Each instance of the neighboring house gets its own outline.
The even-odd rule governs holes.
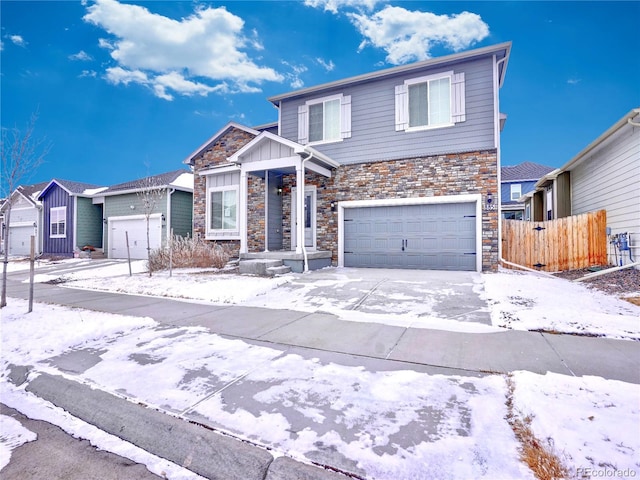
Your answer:
[[[147,214],[149,218],[149,248],[156,249],[165,244],[170,237],[172,229],[174,235],[186,237],[191,235],[192,227],[193,192],[193,173],[183,169],[111,186],[94,196],[93,201],[102,205],[103,219],[100,224],[104,226],[103,241],[104,251],[109,258],[128,258],[127,249],[128,238],[130,258],[147,259]],[[159,192],[154,197],[153,192]]]
[[[362,75],[269,98],[278,111],[277,131],[273,124],[253,129],[230,121],[184,161],[195,169],[193,233],[224,246],[232,254],[242,258],[275,256],[313,269],[332,264],[341,266],[459,270],[496,270],[499,256],[498,210],[492,201],[499,198],[498,183],[500,132],[504,118],[499,109],[499,91],[505,76],[511,46],[510,42]]]
[[[43,208],[42,253],[47,256],[55,256],[68,257],[72,256],[84,246],[90,245],[97,249],[102,249],[102,205],[94,203],[92,198],[94,194],[106,188],[84,183],[65,180],[52,179],[37,197]]]
[[[6,211],[10,203],[5,201],[0,208],[0,212],[2,216],[2,249],[4,249],[4,234],[6,229],[9,237],[8,251],[9,255],[15,255],[24,256],[30,254],[31,246],[31,236],[36,236],[35,249],[35,254],[41,253],[42,247],[42,237],[40,234],[42,227],[42,205],[38,200],[38,196],[47,183],[39,183],[34,185],[20,186],[11,194],[11,200],[10,225],[5,225]]]
[[[518,165],[501,167],[501,210],[503,219],[512,219],[521,220],[527,217],[525,210],[525,204],[520,202],[521,197],[534,190],[536,182],[542,177],[552,171],[553,168],[531,162],[524,162]]]
[[[611,240],[615,239],[617,235],[627,233],[632,257],[636,259],[640,258],[640,108],[636,108],[626,114],[610,128],[562,167],[551,172],[536,182],[536,190],[526,196],[525,201],[532,213],[531,220],[537,221],[558,218],[606,209],[607,215],[607,223]],[[615,251],[610,248],[610,262],[615,264]]]

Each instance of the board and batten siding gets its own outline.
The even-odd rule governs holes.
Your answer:
[[[74,205],[73,198],[62,188],[56,184],[52,184],[47,191],[45,197],[42,201],[43,205],[43,253],[48,254],[69,256],[73,255],[74,247],[74,242],[73,233],[75,230],[73,223],[74,216]],[[50,208],[67,206],[66,213],[66,230],[64,238],[50,238]]]
[[[572,211],[573,215],[603,209],[607,210],[607,226],[611,228],[611,234],[627,232],[631,233],[631,245],[636,247],[633,252],[634,256],[640,254],[640,183],[640,128],[623,127],[606,146],[581,161],[579,165],[571,169]]]
[[[494,137],[495,132],[493,78],[493,58],[484,58],[457,64],[427,68],[409,73],[404,73],[351,86],[346,86],[282,102],[281,114],[282,137],[298,142],[298,107],[309,100],[339,93],[351,96],[351,137],[338,142],[310,144],[315,148],[341,164],[353,164],[441,154],[474,151],[496,148]],[[449,71],[465,74],[466,121],[458,123],[453,126],[412,132],[395,131],[395,87],[410,79]]]
[[[171,211],[170,226],[173,230],[174,235],[183,237],[192,236],[193,199],[192,193],[176,190],[171,195]]]

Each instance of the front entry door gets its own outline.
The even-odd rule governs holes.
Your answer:
[[[304,217],[305,247],[312,248],[316,248],[316,191],[315,187],[305,187],[304,208]],[[292,188],[292,226],[291,230],[292,242],[292,249],[297,248],[297,203],[296,188]]]

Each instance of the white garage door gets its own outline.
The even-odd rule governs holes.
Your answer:
[[[129,244],[130,258],[135,259],[147,259],[146,218],[137,218],[129,218],[109,219],[110,230],[109,241],[109,258],[122,259],[127,259],[127,235]],[[161,221],[160,217],[153,217],[149,219],[149,241],[151,250],[161,247]]]
[[[9,255],[30,255],[30,237],[35,234],[34,226],[30,225],[28,226],[11,226],[9,230]],[[36,241],[36,251],[38,249]]]
[[[399,268],[445,270],[476,270],[476,204],[472,203],[448,203],[344,208],[344,265],[350,267]]]

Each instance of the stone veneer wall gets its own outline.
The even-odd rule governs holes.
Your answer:
[[[338,226],[337,211],[331,211],[331,202],[393,198],[406,198],[469,194],[482,194],[483,204],[489,191],[498,202],[497,167],[497,155],[495,150],[490,150],[340,166],[330,179],[313,173],[306,173],[306,183],[317,187],[317,249],[331,251],[333,263],[337,264],[338,244]],[[252,134],[233,127],[195,159],[193,235],[205,236],[206,196],[206,179],[197,172],[228,162],[227,158],[255,138]],[[265,243],[265,221],[264,180],[249,174],[248,181],[249,207],[248,218],[248,251],[263,251]],[[484,271],[495,271],[498,265],[498,210],[483,210],[482,219],[482,265]],[[295,175],[285,175],[283,181],[283,249],[291,249],[291,188],[295,186]],[[240,241],[218,241],[233,257],[238,255]]]
[[[228,158],[253,139],[255,135],[240,129],[233,127],[214,143],[206,147],[202,153],[194,158],[193,164],[194,168],[193,217],[193,237],[205,238],[206,228],[206,204],[207,200],[206,183],[206,177],[199,174],[199,172],[219,165],[228,163]],[[232,257],[237,257],[241,243],[237,240],[217,241],[216,243],[224,248],[227,253]]]
[[[331,201],[338,201],[407,198],[469,194],[481,194],[484,203],[489,192],[497,203],[498,196],[497,173],[497,156],[495,151],[482,151],[361,164],[340,166],[329,179],[316,174],[306,173],[305,184],[317,186],[317,249],[331,251],[333,264],[337,264],[338,244],[338,213],[331,211]],[[498,209],[482,212],[482,267],[484,271],[496,271],[498,264]],[[283,178],[284,240],[285,249],[291,246],[290,211],[291,187],[295,187],[295,175],[290,175]]]

